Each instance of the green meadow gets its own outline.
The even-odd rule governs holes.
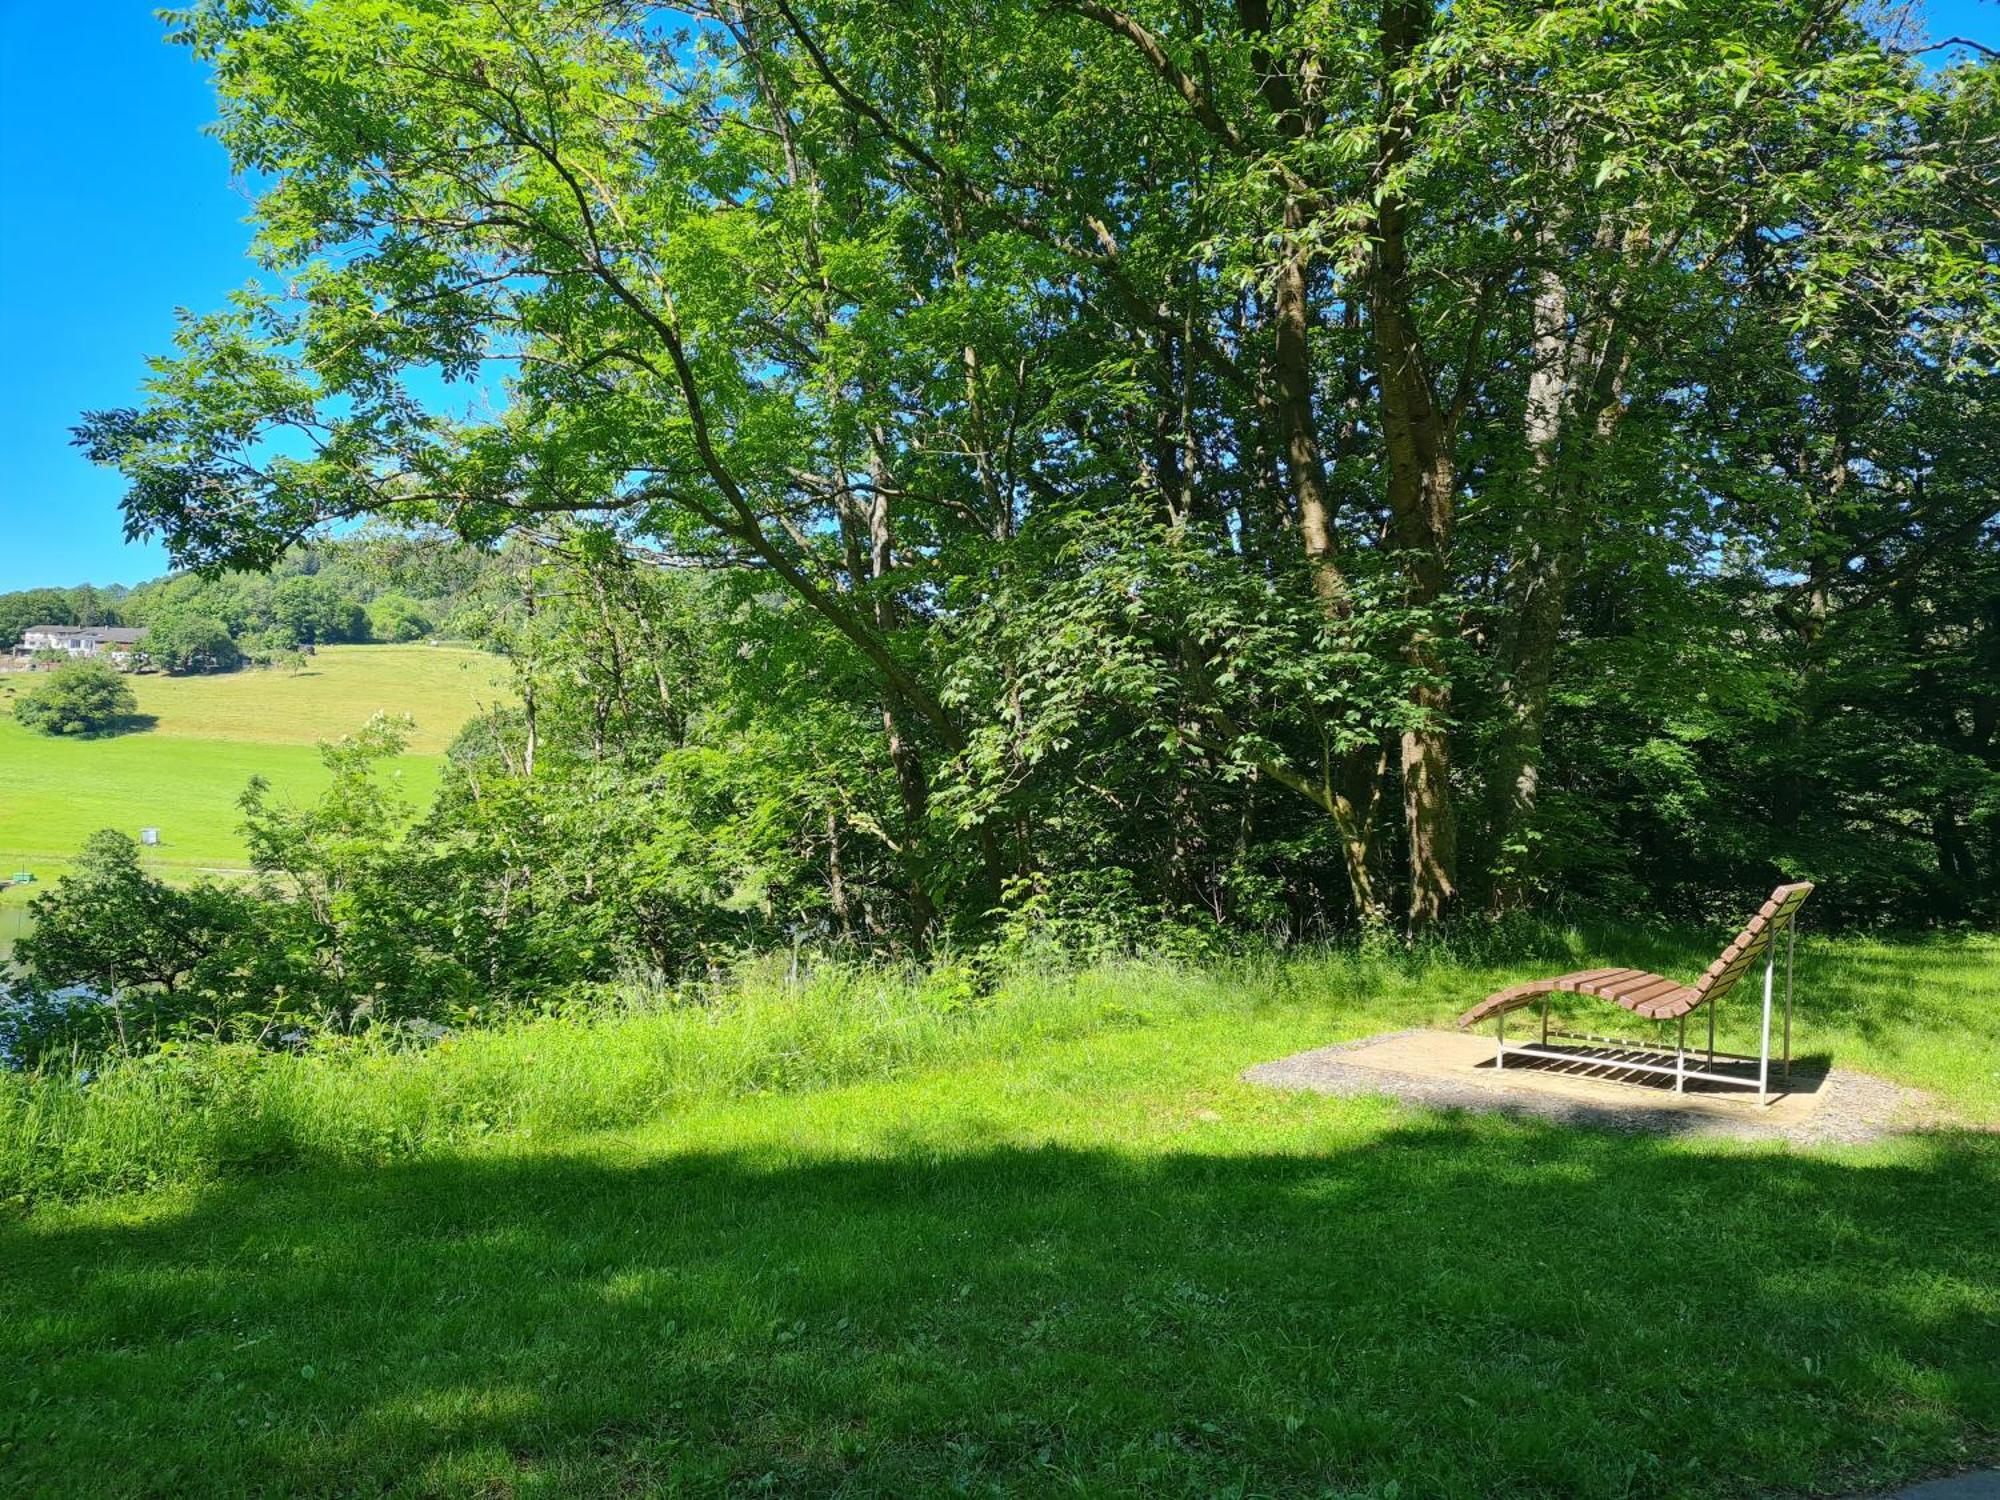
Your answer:
[[[70,739],[34,734],[12,721],[11,704],[34,680],[17,674],[0,678],[0,877],[25,869],[47,882],[92,832],[110,826],[134,835],[145,825],[161,829],[161,846],[148,852],[148,861],[168,872],[239,868],[244,860],[236,803],[249,779],[261,775],[283,794],[309,797],[326,782],[316,743],[354,731],[377,711],[407,714],[416,722],[410,749],[395,768],[413,801],[427,800],[436,783],[443,750],[468,717],[505,697],[503,668],[495,657],[467,649],[412,646],[337,646],[316,652],[303,672],[250,669],[207,677],[134,676],[141,728],[104,738]],[[19,905],[25,894],[17,889],[0,912]]]
[[[1941,1119],[1876,1146],[1813,1149],[1642,1135],[1273,1091],[1239,1081],[1246,1064],[1397,1026],[1444,1023],[1468,999],[1522,974],[1615,958],[1693,971],[1713,935],[1547,933],[1518,952],[1315,953],[1201,969],[1142,963],[1010,978],[980,1000],[915,973],[772,968],[698,1004],[635,1001],[626,1013],[473,1032],[420,1052],[334,1044],[303,1055],[235,1051],[108,1063],[96,1078],[0,1077],[0,1188],[19,1208],[0,1230],[0,1465],[18,1494],[803,1495],[1502,1497],[1836,1495],[2000,1457],[2000,943],[1810,939],[1800,945],[1800,1049],[1933,1091]]]

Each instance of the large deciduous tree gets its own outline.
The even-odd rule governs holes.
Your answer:
[[[217,77],[225,143],[259,184],[260,250],[286,286],[185,321],[142,409],[92,415],[83,441],[129,476],[128,518],[196,567],[259,566],[325,523],[372,514],[447,526],[477,542],[516,533],[596,569],[720,568],[744,582],[728,628],[819,742],[787,741],[821,799],[827,878],[845,911],[847,856],[864,843],[892,867],[908,929],[984,913],[1070,862],[1145,876],[1159,899],[1229,912],[1258,858],[1297,891],[1334,868],[1350,920],[1428,927],[1467,889],[1505,905],[1537,888],[1547,730],[1578,589],[1631,593],[1741,557],[1774,590],[1854,557],[1800,523],[1835,469],[1867,488],[1866,459],[1801,429],[1854,319],[1929,389],[1988,378],[1992,345],[1992,68],[1926,73],[1841,6],[1806,0],[1529,6],[1510,0],[1118,7],[1099,0],[960,0],[919,8],[870,0],[728,0],[679,8],[579,0],[211,0],[174,23]],[[657,644],[614,635],[607,704],[632,695]],[[483,415],[420,398],[438,377],[486,388]],[[1970,494],[1952,522],[1978,536],[1992,513]]]

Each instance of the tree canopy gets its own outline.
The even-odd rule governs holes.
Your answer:
[[[1134,904],[1254,928],[1429,926],[1458,906],[1503,909],[1554,894],[1697,909],[1783,874],[1842,879],[1828,906],[1855,914],[1990,914],[2000,875],[2000,592],[1995,543],[1996,64],[1934,66],[1854,8],[1817,0],[1106,5],[1099,0],[727,1],[672,9],[613,0],[207,0],[172,22],[218,83],[222,139],[258,193],[259,252],[282,283],[185,319],[140,408],[91,413],[78,440],[128,477],[127,519],[194,569],[264,568],[328,524],[378,516],[517,551],[522,593],[497,628],[538,688],[463,761],[479,815],[541,820],[671,805],[710,859],[713,900],[866,932],[925,934],[1010,913]],[[605,858],[666,858],[658,824],[603,839]],[[459,416],[422,397],[440,375],[488,394]],[[290,580],[281,616],[307,641],[326,624]],[[469,881],[571,880],[505,859]]]

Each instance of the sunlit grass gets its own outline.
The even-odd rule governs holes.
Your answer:
[[[93,832],[109,826],[136,837],[142,827],[160,828],[162,844],[146,852],[148,864],[169,874],[241,867],[244,861],[237,801],[252,776],[264,776],[283,796],[310,797],[327,783],[316,742],[352,733],[378,711],[407,714],[417,722],[410,749],[395,768],[411,801],[425,804],[435,789],[444,747],[478,707],[504,699],[503,666],[493,656],[458,648],[358,646],[326,648],[311,658],[306,671],[250,670],[208,676],[139,675],[131,679],[147,729],[100,738],[74,739],[33,734],[11,720],[11,697],[32,685],[28,676],[0,677],[0,877],[27,868],[45,883],[60,877],[70,857]]]
[[[140,712],[158,718],[153,732],[164,737],[304,746],[353,732],[375,712],[403,713],[415,721],[409,748],[426,755],[443,751],[461,726],[478,711],[509,699],[506,662],[495,655],[465,648],[404,645],[321,647],[297,673],[286,668],[179,677],[143,675],[132,678]]]
[[[1246,1064],[1349,1036],[1441,1020],[1504,976],[1599,953],[1685,969],[1700,950],[1628,936],[1545,933],[1526,959],[1465,947],[1418,956],[1307,955],[1202,969],[1135,963],[1015,978],[968,1006],[957,983],[830,968],[791,986],[775,968],[701,1008],[644,1005],[594,1022],[537,1021],[415,1053],[189,1058],[109,1068],[94,1081],[10,1079],[0,1129],[8,1190],[33,1198],[0,1235],[0,1469],[22,1493],[932,1494],[1731,1495],[1846,1491],[2000,1453],[2000,1145],[1976,1128],[1831,1151],[1658,1139],[1271,1091],[1238,1081]],[[2000,941],[1810,941],[1800,953],[1803,1046],[1935,1091],[1971,1126],[2000,1122],[1994,989]]]
[[[962,982],[899,970],[826,965],[791,983],[782,970],[758,971],[700,1003],[640,992],[586,1020],[541,1019],[464,1032],[428,1049],[339,1041],[300,1056],[239,1047],[97,1065],[87,1085],[60,1068],[38,1075],[0,1075],[0,1196],[63,1196],[302,1166],[379,1164],[501,1136],[537,1140],[636,1122],[701,1103],[896,1077],[974,1059],[1026,1056],[1057,1042],[1129,1028],[1192,1027],[1204,1046],[1253,1037],[1237,1066],[1349,1036],[1409,1025],[1446,1025],[1471,1000],[1518,977],[1623,957],[1671,972],[1696,971],[1703,950],[1657,935],[1533,933],[1512,942],[1540,957],[1497,956],[1466,945],[1372,956],[1337,950],[1194,967],[1132,961],[1080,972],[1022,970],[982,998],[967,999]],[[1893,943],[1869,939],[1808,939],[1801,947],[1795,1051],[1934,1091],[1946,1111],[1966,1120],[2000,1122],[2000,938]],[[1750,996],[1724,1011],[1723,1046],[1753,1048],[1757,1015]],[[1593,1020],[1639,1024],[1606,1006]]]

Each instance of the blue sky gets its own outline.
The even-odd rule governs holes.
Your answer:
[[[225,152],[200,132],[215,111],[206,79],[184,52],[161,42],[162,27],[143,0],[0,0],[0,371],[0,591],[42,585],[133,583],[166,571],[166,556],[158,544],[128,544],[122,538],[119,476],[90,467],[68,444],[68,430],[83,409],[135,403],[146,357],[168,347],[175,308],[210,309],[256,271],[246,257],[248,199],[230,179]],[[1930,0],[1932,35],[1959,34],[2000,46],[2000,0]]]
[[[209,308],[250,275],[246,198],[231,185],[226,153],[199,131],[215,112],[204,74],[182,50],[162,43],[162,27],[143,0],[0,0],[0,350],[0,590],[47,584],[135,582],[166,570],[164,550],[122,541],[118,475],[94,469],[68,446],[68,429],[82,409],[133,403],[147,355],[168,347],[175,307]]]

